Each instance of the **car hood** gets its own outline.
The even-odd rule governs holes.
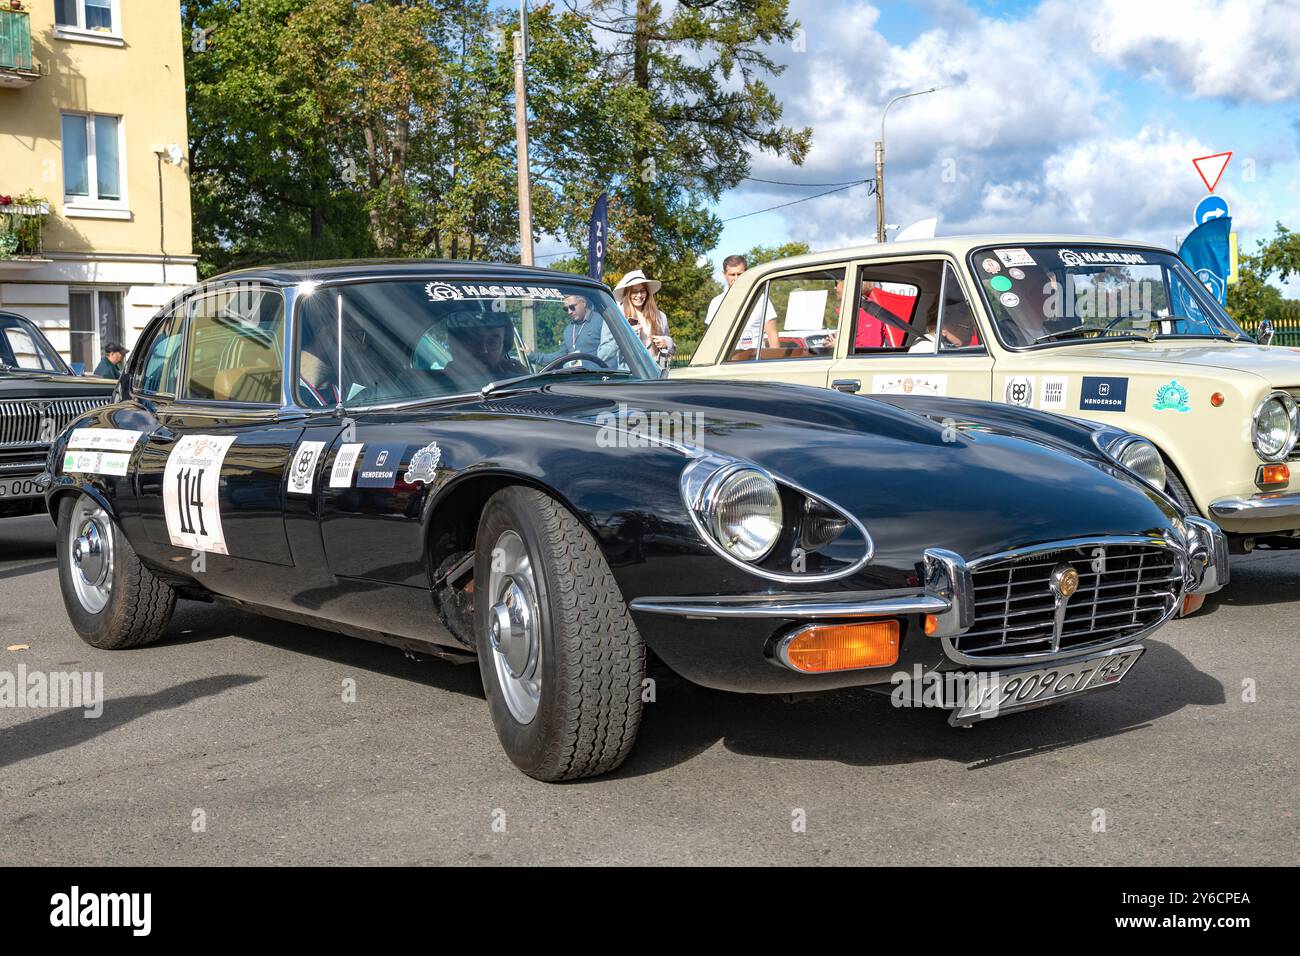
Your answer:
[[[878,560],[912,565],[924,547],[946,547],[971,559],[1000,550],[1078,537],[1168,532],[1175,511],[1168,502],[1138,481],[1032,441],[1003,434],[951,427],[882,401],[805,386],[687,380],[662,382],[552,385],[492,402],[498,410],[576,418],[606,431],[596,439],[605,447],[627,448],[629,476],[634,468],[638,433],[678,439],[683,446],[748,460],[835,503],[864,522],[876,542]]]
[[[1300,348],[1277,346],[1263,346],[1251,343],[1199,342],[1195,344],[1116,344],[1101,346],[1064,346],[1061,353],[1071,359],[1082,358],[1103,360],[1107,362],[1133,362],[1168,365],[1169,369],[1158,374],[1175,376],[1179,370],[1191,366],[1217,371],[1232,370],[1253,374],[1274,387],[1300,386]]]
[[[0,399],[43,398],[81,398],[108,397],[112,395],[117,383],[111,379],[91,378],[56,374],[0,371]]]

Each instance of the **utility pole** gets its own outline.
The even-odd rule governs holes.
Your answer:
[[[517,170],[520,241],[520,262],[524,265],[534,264],[533,252],[527,118],[525,70],[525,61],[527,50],[526,0],[520,0],[520,28],[514,36],[515,119],[516,123]]]
[[[935,92],[940,87],[933,87],[928,89],[915,91],[896,96],[888,102],[882,115],[880,137],[875,144],[876,177],[875,182],[877,226],[877,243],[886,243],[886,231],[884,185],[884,136],[885,118],[893,104],[903,99]]]

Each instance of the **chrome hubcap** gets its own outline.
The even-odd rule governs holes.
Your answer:
[[[536,585],[530,558],[520,537],[514,531],[506,531],[498,539],[493,550],[487,595],[493,602],[489,610],[488,635],[496,677],[511,715],[521,724],[527,724],[535,717],[540,703],[541,689],[541,650],[540,617],[537,610]]]
[[[90,498],[80,497],[74,507],[69,533],[69,571],[74,590],[83,608],[90,613],[99,613],[107,604],[111,594],[113,563],[113,538],[106,513]]]

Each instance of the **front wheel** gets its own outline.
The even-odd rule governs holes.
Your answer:
[[[101,649],[118,649],[146,645],[159,639],[174,613],[176,592],[144,567],[127,540],[100,505],[87,495],[78,495],[74,500],[62,499],[58,515],[57,552],[60,584],[67,612],[75,630],[88,644]]]
[[[646,650],[597,542],[571,513],[551,497],[531,489],[513,486],[496,493],[486,505],[478,527],[475,566],[475,627],[480,671],[496,731],[509,758],[526,774],[546,782],[600,775],[618,767],[630,752],[639,729]]]

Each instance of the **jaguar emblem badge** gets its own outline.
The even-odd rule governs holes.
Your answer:
[[[1077,591],[1079,580],[1079,576],[1076,570],[1068,565],[1061,565],[1053,570],[1051,577],[1051,587],[1054,593],[1061,599],[1067,599]]]
[[[441,451],[436,442],[432,442],[414,454],[403,479],[406,483],[411,484],[416,482],[431,483],[435,477],[436,469],[441,457]]]

